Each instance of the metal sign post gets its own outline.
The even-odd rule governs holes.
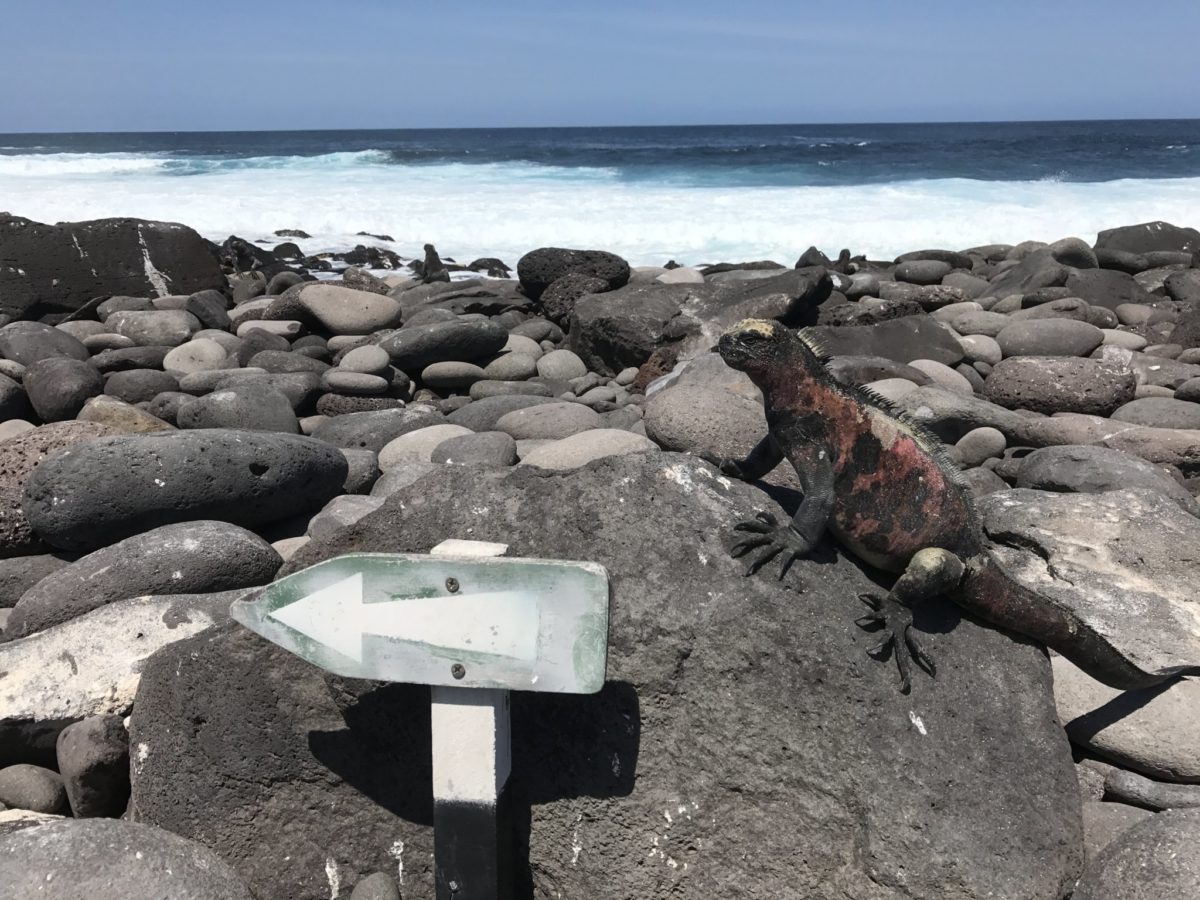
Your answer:
[[[349,677],[431,685],[431,708],[436,880],[438,900],[489,900],[511,896],[511,831],[506,815],[506,786],[511,767],[509,712],[511,690],[594,693],[603,687],[607,653],[608,581],[604,569],[596,563],[498,558],[505,545],[449,540],[429,554],[353,554],[328,560],[269,584],[254,601],[235,601],[230,612],[239,623],[323,669]]]

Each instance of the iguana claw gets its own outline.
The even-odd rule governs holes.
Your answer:
[[[867,652],[873,656],[880,655],[885,656],[890,648],[894,653],[901,678],[901,692],[908,693],[911,688],[911,664],[913,660],[932,677],[937,670],[933,660],[920,646],[912,630],[912,613],[909,608],[890,597],[882,597],[876,594],[864,593],[858,597],[872,609],[871,613],[856,620],[858,626],[869,631],[882,631],[881,640]]]
[[[781,526],[775,516],[769,512],[761,511],[755,514],[755,518],[736,523],[733,530],[750,533],[746,537],[734,544],[730,551],[731,556],[739,558],[758,548],[764,548],[747,566],[744,575],[749,576],[760,570],[765,564],[781,554],[783,559],[778,578],[782,580],[796,559],[807,554],[811,548],[805,540],[788,525]]]

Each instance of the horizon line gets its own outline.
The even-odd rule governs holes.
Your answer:
[[[635,124],[456,126],[432,126],[259,129],[174,129],[142,130],[134,129],[66,131],[26,131],[0,132],[4,136],[40,136],[130,134],[285,134],[353,132],[549,130],[628,129],[683,128],[780,127],[810,126],[823,127],[835,126],[956,125],[1009,125],[1070,123],[1075,124],[1118,122],[1198,122],[1200,117],[1068,118],[969,120],[915,120],[840,122],[717,122],[649,125]]]

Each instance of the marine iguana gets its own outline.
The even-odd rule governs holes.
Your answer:
[[[746,373],[762,391],[769,433],[743,460],[718,460],[723,473],[749,481],[760,479],[786,458],[796,470],[805,497],[789,524],[781,524],[766,511],[733,527],[746,535],[730,551],[736,558],[762,547],[745,572],[748,576],[782,553],[781,580],[795,560],[814,549],[827,527],[845,547],[873,567],[900,574],[888,595],[861,594],[872,612],[857,621],[861,628],[880,631],[883,637],[870,653],[894,652],[904,693],[910,689],[912,659],[932,676],[935,664],[913,635],[911,607],[930,597],[945,594],[967,610],[996,625],[1021,633],[1052,648],[1095,678],[1118,689],[1144,688],[1184,674],[1200,674],[1200,666],[1144,672],[1080,617],[1017,583],[991,553],[968,488],[937,438],[882,397],[870,391],[837,382],[824,365],[827,358],[814,334],[806,329],[794,333],[778,321],[750,319],[734,325],[720,338],[718,348],[727,365]]]

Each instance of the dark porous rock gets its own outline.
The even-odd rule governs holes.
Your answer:
[[[1010,409],[1024,409],[1042,413],[1071,412],[1105,416],[1134,397],[1136,378],[1132,372],[1113,363],[1102,360],[1061,357],[1013,357],[1003,360],[995,366],[986,381],[985,398],[991,402]]]
[[[189,294],[203,289],[224,287],[225,279],[206,241],[191,229],[178,224],[131,219],[108,219],[48,225],[0,213],[0,257],[8,264],[0,268],[0,313],[30,319],[49,314],[74,311],[97,296]]]
[[[1196,896],[1196,888],[1200,881],[1200,809],[1179,809],[1160,813],[1133,826],[1102,850],[1088,866],[1072,896],[1073,900],[1178,900]]]
[[[1179,251],[1193,254],[1200,251],[1200,231],[1194,228],[1180,227],[1161,221],[1119,227],[1099,232],[1095,246],[1097,250],[1102,248],[1140,254],[1158,251]]]
[[[602,293],[609,290],[609,282],[595,276],[577,272],[572,272],[561,277],[547,287],[541,294],[539,298],[543,310],[547,318],[561,326],[567,325],[577,300],[585,295]]]
[[[470,466],[500,467],[513,465],[517,462],[516,442],[509,434],[498,431],[492,431],[451,437],[437,445],[431,455],[431,462]]]
[[[913,259],[902,262],[896,266],[894,274],[897,281],[918,285],[937,285],[941,283],[942,279],[952,271],[953,267],[950,263],[939,260],[929,259]]]
[[[333,417],[356,413],[401,409],[405,407],[405,401],[397,397],[355,396],[332,393],[326,393],[317,400],[316,407],[317,414]]]
[[[137,596],[218,592],[269,583],[282,561],[271,545],[246,529],[223,521],[192,521],[152,528],[89,554],[42,580],[22,596],[12,611],[5,633],[8,639],[20,637],[63,623],[104,605]]]
[[[100,374],[90,363],[68,358],[47,358],[34,363],[26,369],[23,379],[23,384],[29,400],[36,414],[45,422],[55,422],[74,418],[89,399],[104,392],[104,382]]]
[[[1111,413],[1110,418],[1116,421],[1129,422],[1134,424],[1165,428],[1200,429],[1200,403],[1166,397],[1142,397],[1126,403]]]
[[[1049,668],[1041,650],[978,625],[940,602],[923,607],[922,637],[939,660],[939,677],[920,681],[921,713],[880,715],[896,698],[895,672],[865,655],[874,639],[853,629],[846,598],[876,587],[849,558],[797,563],[806,593],[799,603],[792,582],[742,577],[743,564],[727,555],[732,524],[764,509],[787,515],[756,488],[720,477],[708,464],[678,454],[636,453],[603,459],[562,475],[526,467],[471,472],[444,466],[390,497],[378,511],[299,550],[289,569],[348,552],[423,552],[454,534],[509,544],[511,555],[595,560],[608,570],[612,592],[607,687],[595,696],[514,693],[511,799],[518,828],[517,894],[603,897],[830,896],[829,884],[846,896],[874,896],[882,883],[900,884],[910,897],[1058,897],[1068,892],[1083,859],[1073,763],[1050,698]],[[261,896],[329,897],[328,870],[346,884],[404,862],[405,895],[432,895],[427,690],[333,679],[243,629],[215,630],[155,655],[143,675],[131,725],[131,745],[150,748],[133,775],[133,815],[211,845]],[[1002,741],[988,739],[997,721],[1020,722]],[[783,703],[787,712],[764,719],[760,711]],[[330,830],[328,810],[335,808],[340,827]]]
[[[924,308],[915,299],[885,300],[874,298],[865,298],[861,301],[829,304],[820,307],[817,324],[834,326],[851,325],[871,325],[901,317],[923,314]]]
[[[290,401],[281,391],[264,384],[243,383],[217,390],[182,405],[176,413],[176,424],[182,429],[234,429],[299,434],[299,423]]]
[[[46,900],[138,900],[156,898],[175,900],[251,900],[251,894],[221,857],[199,843],[147,825],[108,819],[67,820],[27,828],[0,838],[0,880],[11,897],[36,897]]]
[[[1200,553],[1200,522],[1158,491],[1126,490],[1089,494],[1018,489],[987,497],[978,504],[984,529],[992,544],[992,550],[1011,578],[1092,626],[1136,665],[1150,672],[1191,665],[1200,655],[1200,635],[1194,612],[1195,553]],[[1069,681],[1056,673],[1055,686],[1068,734],[1088,733],[1089,722],[1070,723],[1079,713],[1078,704],[1061,699]],[[1195,718],[1177,713],[1185,733],[1196,731]],[[1177,748],[1174,755],[1189,759],[1192,771],[1197,769],[1195,755]],[[1121,693],[1083,677],[1110,694]],[[1183,682],[1174,682],[1170,690],[1191,688]],[[1170,750],[1161,735],[1151,742]],[[1093,721],[1092,736],[1106,724]],[[1162,687],[1150,689],[1150,696],[1162,695]],[[1111,747],[1104,754],[1112,759]]]
[[[577,250],[549,247],[532,250],[520,258],[517,265],[518,279],[525,294],[535,300],[552,284],[564,275],[575,273],[592,276],[605,280],[608,291],[623,287],[629,280],[631,271],[627,262],[615,254],[598,250]]]
[[[906,317],[869,326],[816,326],[810,332],[819,340],[828,356],[878,356],[904,363],[919,359],[929,359],[952,367],[961,361],[964,355],[961,345],[953,333],[928,315]]]
[[[175,376],[165,371],[132,369],[112,373],[104,382],[104,393],[128,403],[134,404],[149,401],[161,393],[179,391],[179,381]]]
[[[885,379],[900,378],[910,381],[917,385],[925,385],[931,382],[929,375],[917,368],[882,357],[868,356],[835,356],[828,360],[827,367],[833,376],[842,383],[860,386]]]
[[[462,318],[453,321],[439,322],[399,329],[380,341],[379,345],[388,353],[395,367],[412,373],[417,372],[432,363],[447,361],[473,361],[496,354],[505,345],[508,335],[502,326],[485,318]]]
[[[67,812],[67,797],[61,776],[52,770],[29,764],[19,764],[0,768],[0,802],[9,807],[41,813],[58,814]],[[7,887],[9,883],[0,880]]]
[[[1016,265],[991,280],[988,287],[980,296],[984,298],[1003,298],[1016,294],[1027,294],[1045,287],[1060,286],[1065,285],[1072,270],[1056,260],[1048,247],[1030,252]]]
[[[1165,495],[1193,514],[1200,515],[1200,506],[1187,490],[1161,468],[1127,452],[1102,447],[1079,445],[1064,445],[1037,449],[1022,459],[1014,486],[1045,491],[1091,493],[1129,489],[1155,491]]]
[[[161,369],[167,356],[173,348],[166,346],[158,347],[129,347],[102,351],[91,358],[90,362],[101,373],[142,369]]]
[[[39,322],[22,322],[11,323],[0,328],[0,356],[26,367],[42,359],[55,358],[67,358],[84,361],[89,359],[90,353],[82,342],[65,331]],[[0,218],[0,230],[4,221]]]
[[[121,717],[109,715],[87,718],[67,726],[57,739],[56,755],[72,814],[77,818],[105,817],[114,818],[121,816],[128,803],[130,788],[128,736]]]
[[[73,555],[65,554],[38,554],[16,557],[6,558],[0,568],[0,609],[8,609],[15,605],[20,596],[40,581],[71,563],[74,559]]]
[[[407,408],[354,412],[335,416],[323,423],[313,434],[314,438],[343,449],[364,449],[378,453],[387,444],[396,438],[410,432],[447,421],[437,410],[425,405],[415,405]]]
[[[933,311],[954,303],[965,302],[965,295],[956,288],[938,284],[922,285],[894,281],[881,283],[880,294],[882,299],[894,302],[906,301],[917,303],[923,310]]]
[[[1083,817],[1085,859],[1087,864],[1091,864],[1100,852],[1133,826],[1152,816],[1152,812],[1125,803],[1092,801],[1083,803],[1082,809]]]
[[[742,458],[767,434],[767,425],[761,401],[712,385],[678,383],[650,395],[644,407],[645,434],[665,450],[690,453],[709,459]]]
[[[127,437],[100,438],[45,458],[25,483],[23,508],[33,530],[50,544],[61,549],[82,551],[97,548],[164,524],[211,519],[252,527],[281,520],[319,508],[340,490],[347,473],[346,459],[330,444],[302,436],[222,429],[209,429]]]
[[[451,413],[443,420],[451,424],[464,426],[475,432],[492,431],[501,417],[511,412],[539,405],[558,403],[557,398],[525,395],[502,395],[475,400]]]
[[[1099,306],[1114,310],[1123,303],[1151,303],[1155,298],[1141,287],[1133,277],[1125,273],[1106,269],[1074,271],[1066,282],[1066,286],[1073,296],[1081,298],[1093,306]]]
[[[43,426],[8,439],[0,447],[0,558],[23,555],[36,552],[44,546],[32,529],[22,509],[23,492],[26,481],[41,461],[48,455],[72,446],[119,433],[109,426],[87,422],[62,422]]]
[[[1047,318],[1015,321],[996,334],[996,340],[1005,356],[1067,356],[1082,357],[1087,356],[1103,342],[1104,334],[1101,329],[1082,321],[1064,318]]]

